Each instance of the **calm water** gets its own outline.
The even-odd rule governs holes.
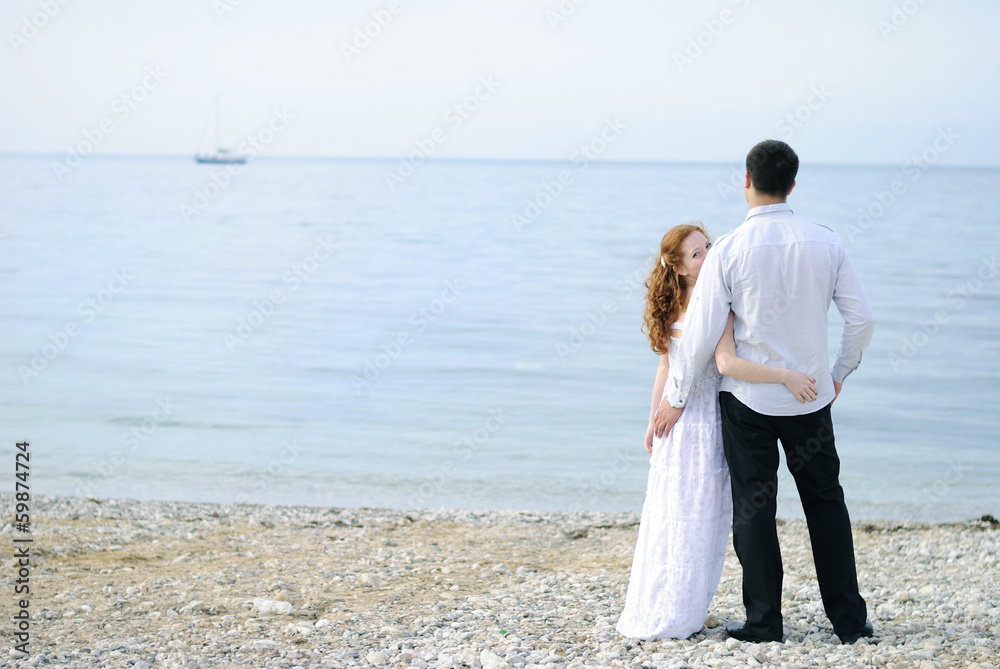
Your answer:
[[[384,180],[396,161],[258,160],[220,189],[210,183],[220,169],[169,158],[90,158],[59,182],[48,157],[0,157],[0,311],[4,324],[0,350],[2,443],[12,484],[14,441],[31,440],[33,491],[71,495],[352,506],[639,510],[643,501],[648,460],[642,444],[656,362],[641,331],[642,283],[662,232],[681,221],[700,218],[717,235],[733,229],[746,215],[742,192],[728,186],[736,165],[590,164],[475,162],[427,162],[393,191]],[[790,201],[797,212],[838,231],[856,263],[878,319],[876,338],[834,409],[845,487],[854,518],[965,519],[1000,511],[1000,270],[995,265],[1000,243],[1000,170],[806,167]],[[788,474],[781,478],[779,515],[802,515]],[[565,168],[573,179],[552,199],[545,188]],[[832,317],[833,352],[840,320]],[[888,201],[895,180],[905,188]],[[875,215],[859,223],[859,208]]]

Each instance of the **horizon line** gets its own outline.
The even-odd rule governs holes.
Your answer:
[[[258,155],[246,164],[260,160],[333,160],[371,162],[405,161],[407,157],[391,156],[302,155],[292,154]],[[743,161],[703,160],[603,159],[591,161],[594,166],[603,164],[640,165],[728,165],[739,164]],[[544,158],[471,157],[441,157],[431,156],[425,158],[420,162],[497,162],[520,163],[569,163],[568,159]],[[165,153],[101,153],[87,155],[86,158],[125,158],[184,159],[193,160],[197,154]],[[807,165],[826,167],[897,167],[906,163],[812,162]],[[64,152],[16,152],[0,151],[0,157],[61,157]],[[1000,164],[986,164],[934,165],[935,168],[954,169],[1000,169]]]

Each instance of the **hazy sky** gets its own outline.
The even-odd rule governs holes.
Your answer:
[[[603,158],[613,160],[740,161],[753,143],[768,136],[788,140],[804,159],[814,162],[899,164],[939,143],[939,165],[1000,165],[1000,4],[993,0],[822,0],[720,0],[696,3],[656,0],[282,0],[8,0],[0,11],[0,152],[65,152],[67,147],[92,140],[98,153],[194,154],[200,147],[218,92],[223,98],[223,144],[235,146],[266,128],[281,126],[262,154],[400,157],[418,149],[438,157],[481,157],[565,160],[615,119],[624,127]],[[275,109],[292,119],[274,124]],[[373,37],[356,37],[367,26]]]

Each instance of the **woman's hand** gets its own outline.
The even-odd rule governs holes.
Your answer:
[[[793,370],[786,370],[784,384],[789,391],[793,393],[800,402],[814,401],[817,397],[818,392],[815,385],[816,379],[806,374]]]
[[[645,448],[649,454],[652,454],[652,450],[654,430],[654,424],[651,418],[649,422],[646,433],[644,442]]]

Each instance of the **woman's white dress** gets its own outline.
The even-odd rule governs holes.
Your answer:
[[[683,412],[670,433],[664,437],[654,437],[647,488],[624,609],[617,624],[618,633],[637,639],[668,638],[686,638],[701,630],[721,576],[732,519],[732,507],[729,474],[723,451],[718,393],[720,375],[713,359],[693,387]],[[672,338],[667,360],[674,366],[678,339]],[[675,323],[672,327],[679,330],[681,324]]]

